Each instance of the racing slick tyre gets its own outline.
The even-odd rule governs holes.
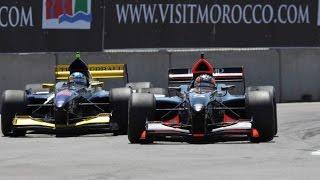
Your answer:
[[[156,102],[153,94],[143,93],[133,93],[129,101],[129,112],[128,133],[128,138],[130,142],[134,144],[137,143],[152,143],[152,139],[145,137],[145,139],[140,138],[146,129],[146,124],[147,120],[150,120],[154,118]]]
[[[151,88],[152,86],[151,82],[134,82],[132,83],[127,83],[126,86],[127,88],[131,88],[133,90],[137,90],[143,88]]]
[[[137,92],[140,93],[148,93],[152,94],[163,95],[167,96],[168,94],[168,92],[163,88],[140,88],[142,89],[138,89]]]
[[[268,91],[248,91],[246,95],[246,106],[248,118],[252,118],[253,122],[252,123],[252,128],[257,130],[259,135],[255,136],[251,136],[250,140],[252,141],[250,142],[267,142],[272,140],[274,136],[275,121],[273,111],[274,113],[273,101],[272,97]]]
[[[271,96],[273,101],[274,115],[275,123],[274,134],[275,136],[278,132],[278,128],[277,115],[277,109],[276,96],[276,92],[274,87],[272,86],[251,86],[253,87],[249,87],[248,86],[247,91],[267,91],[269,92]]]
[[[26,93],[22,90],[7,90],[3,93],[2,100],[2,106],[1,113],[2,111],[1,122],[1,126],[2,132],[4,136],[18,137],[27,135],[26,134],[26,130],[22,130],[14,129],[13,126],[13,119],[17,113],[17,115],[26,115],[26,108],[27,104],[26,97]]]
[[[129,88],[115,88],[110,90],[110,99],[112,114],[110,122],[112,131],[113,131],[114,135],[122,135],[127,134],[128,124],[128,102],[131,95],[131,89]]]
[[[25,86],[25,90],[29,92],[33,93],[41,91],[46,91],[48,90],[44,88],[43,89],[42,84],[28,84]]]

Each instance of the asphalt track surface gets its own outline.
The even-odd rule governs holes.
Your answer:
[[[278,104],[278,112],[279,134],[271,143],[254,144],[245,142],[230,142],[207,144],[197,144],[158,142],[151,145],[137,145],[129,144],[126,136],[113,136],[109,134],[62,138],[45,135],[29,135],[24,138],[14,138],[0,137],[0,179],[33,180],[42,179],[86,179],[90,180],[103,179],[162,179],[260,179],[320,179],[320,157],[315,151],[320,150],[320,103],[295,103],[291,104]]]

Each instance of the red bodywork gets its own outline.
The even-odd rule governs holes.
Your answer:
[[[205,74],[212,75],[214,71],[214,68],[206,59],[202,58],[200,59],[193,65],[192,69],[192,73],[194,77],[201,74]]]

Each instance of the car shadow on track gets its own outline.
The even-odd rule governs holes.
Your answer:
[[[272,144],[276,143],[277,137],[279,136],[275,136],[274,139],[268,142],[262,142],[258,143],[256,142],[252,142],[249,140],[251,139],[246,136],[242,137],[228,137],[209,139],[194,139],[190,140],[184,139],[161,139],[163,140],[154,139],[153,143],[142,143],[142,145],[185,145],[190,144],[195,145],[216,144]]]
[[[36,134],[30,133],[25,136],[21,137],[7,137],[3,136],[0,138],[4,138],[21,139],[26,139],[49,138],[73,138],[77,137],[82,138],[91,138],[102,137],[106,137],[110,138],[111,137],[115,137],[112,133],[96,134],[84,134],[70,135],[60,136],[58,137],[54,134]]]
[[[205,142],[200,142],[196,143],[192,142],[176,142],[160,141],[156,141],[152,143],[145,144],[141,144],[139,145],[152,146],[171,145],[204,145],[221,144],[231,144],[238,145],[255,144],[273,144],[277,142],[275,141],[265,142],[257,143],[253,143],[249,141],[245,141],[241,140],[242,141],[227,141]]]

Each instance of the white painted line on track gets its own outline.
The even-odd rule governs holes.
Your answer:
[[[312,155],[316,155],[320,156],[320,150],[316,151],[315,151],[310,154]]]

